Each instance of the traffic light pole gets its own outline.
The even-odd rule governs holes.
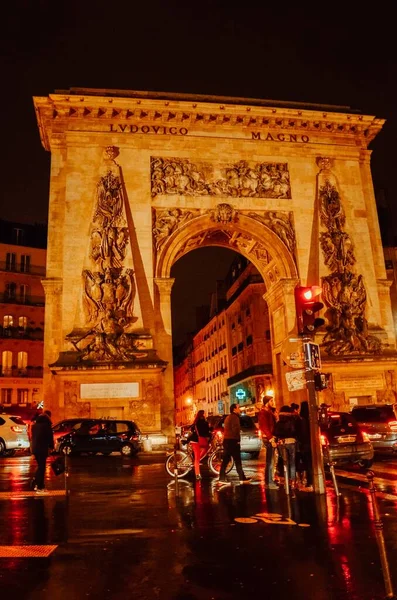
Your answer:
[[[309,344],[313,339],[309,336],[303,336],[303,343],[306,381],[308,393],[309,416],[310,424],[311,446],[313,474],[313,486],[315,494],[324,494],[326,490],[325,487],[325,477],[323,460],[320,436],[320,429],[318,421],[318,412],[317,397],[314,379],[314,371],[311,364],[310,355],[310,349]]]

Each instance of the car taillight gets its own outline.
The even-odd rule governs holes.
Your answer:
[[[365,442],[369,442],[370,441],[370,437],[369,437],[368,433],[364,432],[366,431],[361,431],[362,440]]]
[[[323,434],[320,434],[320,441],[322,446],[326,446],[328,445],[328,441],[327,437]]]
[[[14,432],[19,433],[26,433],[26,427],[15,426],[11,426],[11,430]]]
[[[391,421],[389,421],[388,424],[391,430],[393,431],[397,431],[397,421],[395,420]]]

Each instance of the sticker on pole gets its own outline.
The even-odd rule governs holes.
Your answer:
[[[301,369],[302,370],[298,370],[285,373],[287,385],[289,391],[296,391],[300,390],[305,389],[306,385],[306,381],[305,370]]]
[[[304,343],[304,347],[305,355],[307,357],[309,368],[316,370],[320,370],[321,366],[320,348],[318,344],[313,343]]]

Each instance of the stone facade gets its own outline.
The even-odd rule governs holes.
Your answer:
[[[207,244],[235,249],[253,263],[263,277],[271,323],[272,361],[276,388],[285,400],[289,397],[281,354],[283,339],[295,328],[294,286],[325,283],[328,329],[323,332],[325,370],[333,374],[328,397],[344,407],[352,396],[377,396],[387,389],[387,373],[396,369],[395,333],[372,183],[368,145],[384,124],[380,119],[339,109],[249,101],[129,92],[75,90],[34,99],[43,146],[52,153],[46,289],[45,370],[45,397],[58,417],[78,412],[101,413],[106,410],[147,423],[143,428],[152,433],[173,436],[174,410],[171,315],[172,263],[190,250]],[[81,384],[114,382],[117,399],[107,397],[81,398]],[[137,397],[128,396],[122,383],[138,383]],[[134,302],[123,303],[126,296]]]

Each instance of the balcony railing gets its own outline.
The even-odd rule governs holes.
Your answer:
[[[6,292],[0,294],[0,303],[17,304],[27,305],[34,306],[44,306],[45,302],[44,296],[38,296],[26,295],[22,296],[10,294]]]
[[[0,271],[5,271],[15,273],[19,273],[32,275],[45,276],[46,270],[44,266],[30,265],[25,265],[14,263],[8,263],[5,261],[0,261]]]
[[[0,377],[13,377],[18,378],[16,377],[33,378],[43,378],[43,367],[29,367],[23,368],[13,367],[7,368],[9,367],[0,367]]]
[[[43,341],[44,337],[44,332],[42,328],[26,328],[26,329],[18,327],[0,327],[0,338],[22,339],[34,341]]]

